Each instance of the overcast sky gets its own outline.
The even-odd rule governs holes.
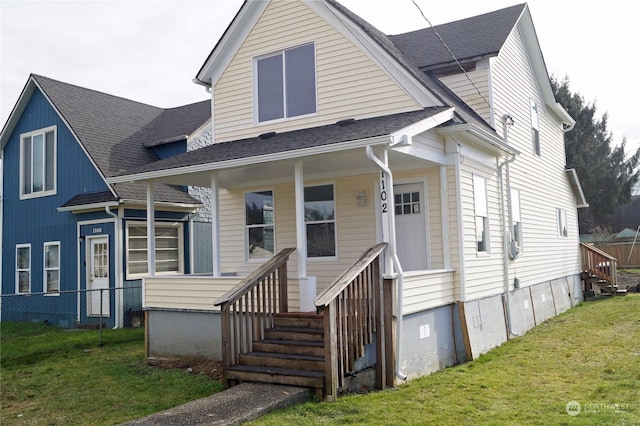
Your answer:
[[[241,5],[243,0],[175,1],[60,1],[0,0],[0,124],[4,124],[31,72],[55,79],[161,107],[172,107],[207,99],[205,89],[192,83],[193,78]],[[637,83],[637,70],[633,65],[640,36],[640,26],[634,13],[626,13],[628,2],[620,0],[587,3],[583,0],[530,0],[529,5],[549,73],[560,77],[569,76],[572,91],[581,93],[588,102],[596,101],[599,113],[609,112],[609,128],[618,144],[626,135],[630,149],[640,146],[640,87]],[[340,0],[344,5],[387,34],[397,34],[428,26],[411,0]],[[416,0],[430,21],[435,25],[518,4],[520,0],[453,0],[446,2]]]

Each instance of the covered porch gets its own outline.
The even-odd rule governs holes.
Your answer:
[[[301,148],[232,158],[197,152],[188,153],[154,169],[119,178],[123,182],[133,179],[147,182],[147,212],[152,218],[155,183],[210,187],[212,274],[208,276],[165,276],[154,273],[155,240],[148,240],[149,276],[145,279],[143,301],[145,310],[157,318],[148,318],[148,355],[155,356],[153,339],[160,338],[151,328],[160,326],[160,321],[171,321],[168,312],[197,313],[214,321],[205,326],[215,333],[212,357],[223,359],[228,367],[239,363],[240,354],[252,351],[253,341],[274,325],[260,309],[271,299],[269,315],[297,312],[333,312],[322,319],[325,348],[339,348],[336,340],[351,335],[347,311],[356,313],[357,323],[368,329],[366,338],[355,332],[358,350],[342,346],[349,359],[330,353],[323,355],[324,362],[335,363],[331,373],[322,371],[324,395],[332,399],[343,385],[342,379],[349,371],[379,364],[378,379],[390,384],[403,375],[398,366],[400,335],[403,315],[454,303],[459,292],[452,261],[451,237],[457,232],[455,167],[442,139],[429,130],[451,117],[452,111],[430,112],[427,118],[412,118],[395,132],[366,127],[361,121],[339,122],[316,134],[330,142]],[[252,145],[286,146],[292,140],[309,139],[309,135],[290,133],[281,135],[265,134],[251,141]],[[372,135],[364,138],[331,142],[333,133],[361,132],[365,129]],[[220,154],[231,145],[250,145],[246,140],[208,146]],[[279,263],[277,275],[262,274],[273,262]],[[387,338],[379,338],[374,349],[375,334],[387,327]],[[155,235],[153,220],[148,220],[148,235]],[[335,297],[326,300],[327,291]],[[335,378],[333,371],[343,371]]]

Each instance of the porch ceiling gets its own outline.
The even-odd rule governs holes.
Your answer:
[[[219,187],[229,189],[282,182],[294,181],[294,170],[296,161],[302,161],[305,179],[326,178],[378,173],[380,169],[368,159],[364,147],[354,149],[320,154],[297,158],[272,161],[222,169],[217,169]],[[211,186],[211,175],[214,170],[208,170],[162,177],[153,181],[169,184],[207,187]],[[389,150],[389,164],[393,170],[403,170],[417,168],[428,168],[436,164],[398,152]]]

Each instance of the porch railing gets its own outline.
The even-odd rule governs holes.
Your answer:
[[[273,326],[274,313],[288,312],[287,277],[287,264],[289,257],[296,248],[285,248],[261,266],[232,289],[215,301],[214,306],[220,306],[221,312],[222,352],[222,361],[225,368],[238,364],[240,353],[251,351],[253,340],[264,338],[264,330]]]
[[[325,366],[325,391],[327,400],[336,400],[338,389],[344,387],[344,380],[348,373],[354,371],[354,362],[364,356],[365,346],[373,342],[374,333],[377,333],[377,372],[378,388],[386,387],[384,323],[383,306],[383,279],[381,271],[381,254],[388,243],[381,243],[369,249],[325,290],[314,300],[318,311],[324,315]]]
[[[582,271],[598,277],[599,279],[606,280],[613,288],[617,283],[617,259],[592,245],[581,243],[580,248],[582,263]]]

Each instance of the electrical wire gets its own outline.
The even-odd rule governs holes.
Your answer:
[[[448,46],[443,39],[436,29],[429,20],[424,13],[421,8],[415,0],[411,0],[416,7],[424,19],[433,31],[444,47],[448,52],[451,57],[475,89],[478,94],[483,100],[491,110],[491,106],[490,104],[470,77],[464,68]]]

